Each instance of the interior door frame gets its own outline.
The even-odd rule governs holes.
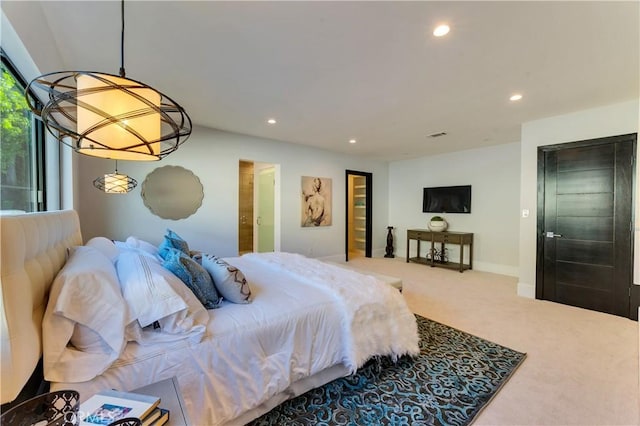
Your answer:
[[[273,237],[274,243],[274,251],[277,252],[281,251],[281,234],[282,230],[281,225],[281,166],[277,163],[264,162],[251,160],[254,164],[254,217],[252,218],[254,226],[254,243],[253,252],[257,252],[259,244],[259,237],[257,221],[258,215],[258,207],[257,203],[259,198],[259,185],[257,185],[258,176],[261,170],[273,168],[274,172],[274,186],[273,191],[274,213],[274,233]]]
[[[631,275],[629,293],[629,307],[628,318],[638,320],[638,306],[640,302],[640,286],[633,283],[634,264],[633,260],[635,256],[634,249],[636,201],[636,166],[635,161],[637,154],[637,133],[597,138],[580,141],[539,146],[537,158],[537,197],[536,250],[536,286],[535,295],[536,299],[543,300],[544,269],[545,213],[544,209],[545,195],[545,156],[547,152],[575,148],[579,148],[633,140],[633,145],[631,183],[631,216],[630,231]]]
[[[240,158],[238,162],[238,166],[242,162],[252,163],[254,168],[253,172],[254,180],[254,186],[252,195],[253,211],[253,217],[249,219],[252,221],[253,227],[252,236],[253,234],[252,248],[252,252],[257,252],[259,240],[259,236],[256,222],[258,214],[257,209],[258,191],[256,178],[260,171],[267,168],[274,168],[274,192],[273,196],[274,200],[274,251],[281,251],[281,235],[282,231],[281,218],[281,165],[277,163],[268,163],[250,159]],[[237,218],[240,219],[240,201],[238,198],[238,211]],[[238,175],[238,186],[240,185],[239,174]],[[239,253],[239,242],[238,240],[238,251]],[[239,230],[238,232],[238,238],[239,240]]]
[[[372,180],[372,173],[347,169],[345,172],[345,261],[349,261],[349,204],[350,200],[349,181],[349,176],[352,175],[365,177],[366,187],[365,193],[366,195],[365,205],[366,209],[365,232],[365,257],[370,258],[372,257]]]
[[[260,245],[263,235],[260,220],[261,207],[260,202],[263,198],[263,189],[261,183],[261,179],[265,173],[271,173],[273,181],[272,192],[269,198],[273,204],[273,210],[272,214],[273,218],[273,235],[271,235],[273,242],[273,251],[279,251],[279,243],[278,246],[278,250],[276,250],[276,223],[280,222],[276,220],[276,165],[267,163],[266,168],[263,163],[254,163],[254,221],[254,252],[260,252]]]

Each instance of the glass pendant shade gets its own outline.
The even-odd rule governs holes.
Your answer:
[[[97,178],[93,181],[93,185],[98,189],[106,193],[115,194],[124,194],[129,192],[137,186],[137,181],[128,175],[118,173],[117,166],[114,173],[109,173]]]
[[[127,193],[136,186],[134,185],[130,188],[130,184],[133,179],[126,175],[118,174],[114,173],[112,174],[104,174],[104,181],[105,183],[104,188],[104,192],[109,193]]]
[[[77,152],[104,158],[114,158],[126,160],[152,160],[159,159],[160,148],[161,120],[160,107],[161,95],[154,90],[129,79],[103,74],[82,74],[77,76],[77,132],[80,136]],[[108,147],[100,141],[108,141]]]

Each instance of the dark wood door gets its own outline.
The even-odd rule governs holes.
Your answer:
[[[635,135],[622,136],[539,148],[538,240],[537,297],[543,299],[626,317],[630,317],[630,287],[632,283],[632,237],[633,161],[635,154]]]

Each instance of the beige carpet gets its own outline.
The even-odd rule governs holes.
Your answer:
[[[640,397],[638,379],[638,322],[623,318],[549,302],[518,297],[516,293],[517,278],[476,271],[460,272],[410,263],[405,263],[403,259],[359,258],[350,261],[348,265],[402,278],[405,297],[411,309],[416,313],[519,351],[527,353],[527,358],[503,388],[473,423],[477,425],[638,425],[640,421]]]

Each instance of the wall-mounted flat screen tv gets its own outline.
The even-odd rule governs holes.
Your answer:
[[[436,213],[471,213],[471,185],[464,185],[462,186],[432,187],[423,189],[423,212]]]

